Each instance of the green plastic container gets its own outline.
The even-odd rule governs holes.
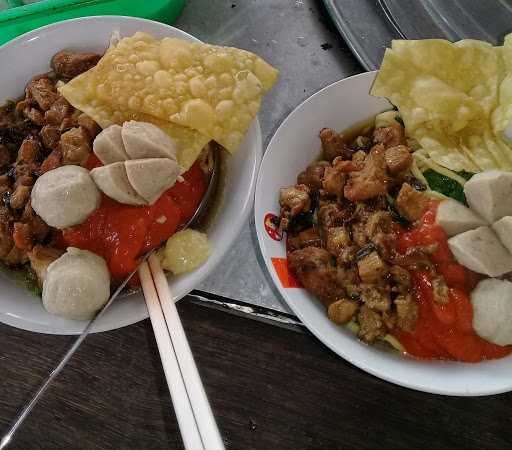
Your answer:
[[[33,3],[33,1],[7,0],[0,0],[0,45],[24,33],[45,25],[64,20],[78,17],[104,15],[119,15],[145,18],[169,24],[173,23],[181,13],[186,0],[43,0]]]

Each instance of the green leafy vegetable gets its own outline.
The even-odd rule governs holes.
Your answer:
[[[1,263],[0,264],[0,273],[4,274],[8,279],[18,286],[29,291],[29,293],[35,296],[41,296],[42,292],[38,285],[36,276],[31,270],[24,268],[16,269],[10,268]]]
[[[429,169],[423,173],[431,189],[441,193],[458,201],[466,205],[466,200],[462,186],[454,180],[430,169]],[[463,171],[456,173],[467,180],[469,180],[474,174]]]
[[[395,121],[397,122],[404,127],[405,127],[403,120],[400,115],[396,115],[395,117]]]

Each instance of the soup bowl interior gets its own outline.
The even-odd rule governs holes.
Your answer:
[[[141,31],[147,32],[158,38],[177,37],[188,40],[198,40],[188,34],[171,26],[143,19],[115,16],[97,16],[61,22],[32,31],[0,47],[0,59],[3,63],[0,87],[0,104],[22,96],[26,84],[33,76],[50,70],[49,64],[53,55],[63,49],[104,53],[113,31],[118,31],[122,37]],[[207,231],[212,252],[207,262],[195,271],[175,277],[169,277],[170,286],[175,299],[180,299],[201,283],[218,264],[237,238],[251,210],[257,170],[262,154],[261,136],[259,124],[255,119],[236,155],[223,157],[224,164],[222,173],[221,188],[217,199],[220,203]],[[47,313],[43,307],[40,299],[13,283],[9,277],[0,273],[0,322],[30,331],[54,334],[76,334],[82,331],[86,322],[69,320]],[[94,332],[116,329],[147,318],[148,314],[142,295],[138,293],[117,299],[95,325]]]
[[[371,72],[354,76],[337,82],[316,93],[296,108],[280,126],[269,145],[263,159],[257,182],[255,204],[255,224],[263,260],[274,283],[286,303],[316,337],[343,358],[365,371],[383,379],[402,386],[426,392],[449,395],[472,396],[494,394],[512,390],[512,356],[501,359],[474,364],[440,361],[424,361],[405,357],[394,351],[384,351],[376,347],[363,344],[345,327],[335,325],[327,317],[325,309],[318,300],[301,288],[284,287],[272,260],[286,258],[285,242],[273,240],[265,228],[265,218],[269,213],[279,215],[278,188],[295,184],[297,175],[320,154],[320,141],[318,137],[320,129],[328,127],[341,131],[371,118],[380,112],[390,109],[391,105],[385,100],[369,96],[369,90],[377,72]]]

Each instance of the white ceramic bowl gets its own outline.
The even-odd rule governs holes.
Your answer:
[[[295,184],[297,175],[318,156],[321,144],[318,135],[320,128],[327,127],[343,130],[390,107],[387,101],[371,97],[368,93],[375,76],[373,72],[351,77],[337,82],[319,91],[296,108],[280,126],[270,143],[263,159],[257,183],[255,202],[255,220],[258,239],[265,264],[274,282],[287,304],[315,336],[340,356],[360,368],[376,376],[399,385],[426,392],[449,395],[474,396],[500,393],[512,390],[512,355],[503,359],[475,364],[433,361],[421,361],[382,351],[362,343],[347,329],[336,325],[327,319],[325,308],[303,289],[283,287],[270,258],[286,258],[284,241],[274,241],[265,230],[264,219],[268,213],[279,214],[278,191],[280,187]]]
[[[0,63],[2,67],[0,83],[0,104],[6,100],[22,96],[26,82],[34,75],[48,71],[51,57],[61,49],[103,52],[108,44],[112,32],[117,29],[123,37],[131,35],[137,31],[145,31],[159,38],[169,36],[198,41],[194,37],[173,27],[149,20],[118,16],[99,16],[70,20],[43,27],[28,33],[0,47]],[[259,123],[255,120],[238,152],[232,157],[228,158],[227,179],[223,192],[222,207],[208,233],[211,246],[211,255],[205,264],[193,272],[180,276],[168,278],[177,301],[193,289],[218,265],[237,237],[251,210],[257,169],[262,155],[262,147]],[[55,334],[75,334],[82,331],[85,322],[68,320],[47,313],[42,306],[40,299],[33,296],[16,286],[3,275],[0,275],[0,322],[31,331]],[[148,314],[142,295],[133,295],[116,301],[99,321],[94,331],[105,331],[125,326],[147,318]]]

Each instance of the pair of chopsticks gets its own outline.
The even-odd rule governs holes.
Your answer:
[[[154,253],[139,267],[139,274],[145,298],[172,401],[185,448],[193,450],[225,449],[201,380],[166,278],[159,261]]]

